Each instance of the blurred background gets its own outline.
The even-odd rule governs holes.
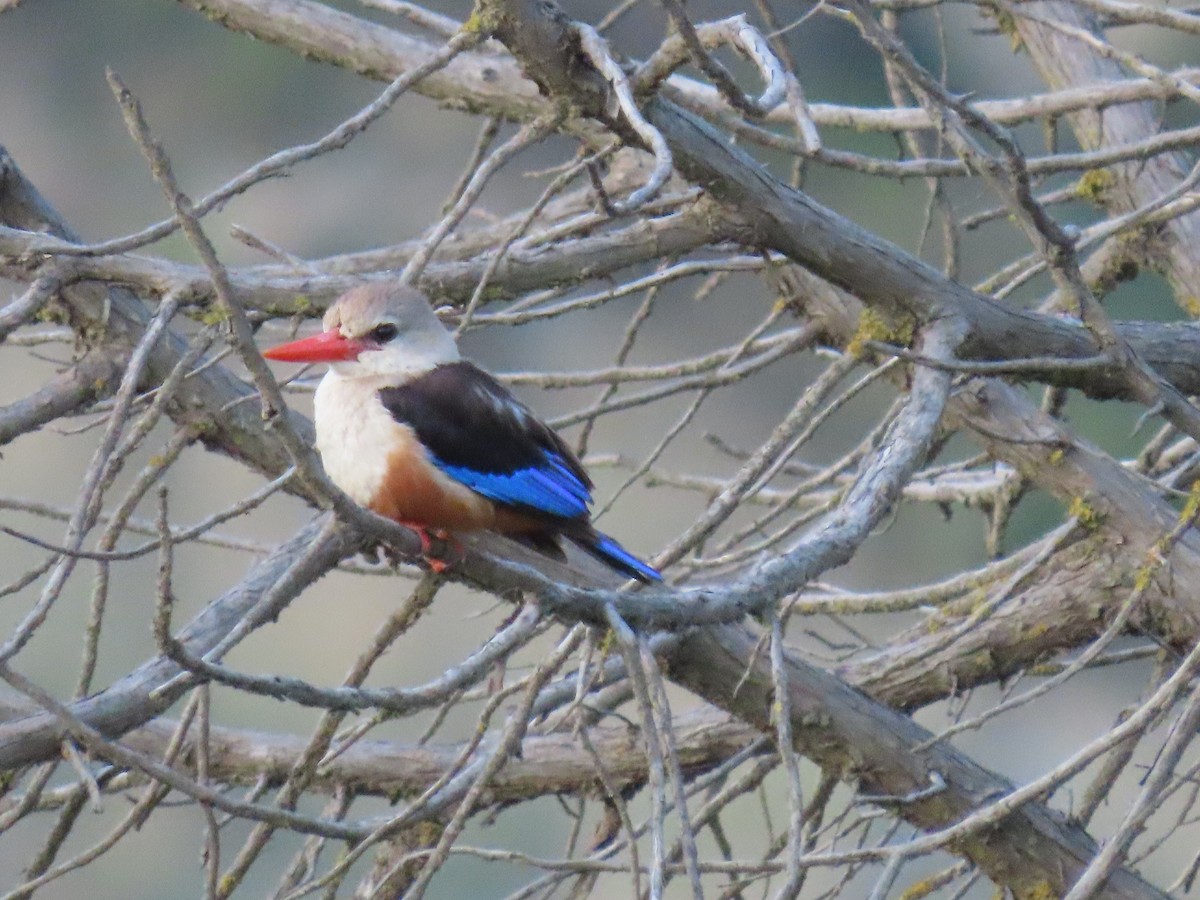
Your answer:
[[[185,191],[201,196],[274,151],[321,136],[378,95],[382,85],[234,33],[169,0],[28,0],[0,16],[0,140],[33,182],[87,241],[118,237],[166,217],[168,211],[105,83],[105,67],[116,70],[140,99]],[[204,221],[228,266],[267,261],[228,235],[234,223],[304,259],[414,239],[434,224],[476,141],[480,120],[410,93],[348,148],[297,166],[288,177],[263,183]],[[307,593],[279,622],[234,651],[229,664],[335,684],[408,586],[393,579],[335,574]],[[1040,701],[958,741],[976,760],[1018,781],[1040,773],[1112,723],[1116,710],[1137,697],[1148,670],[1084,674]],[[834,580],[844,585],[882,589],[917,584],[981,563],[986,522],[975,510],[906,506]],[[98,863],[45,887],[37,896],[111,898],[195,896],[199,890],[199,815],[171,809]],[[723,476],[736,465],[702,438],[710,433],[737,447],[756,447],[825,363],[807,354],[762,371],[741,391],[715,394],[661,465],[671,471]],[[1040,89],[1027,63],[969,7],[906,15],[903,34],[933,71],[945,65],[951,89],[983,98],[1015,96]],[[630,359],[648,363],[724,346],[765,316],[776,299],[757,276],[733,277],[699,301],[694,282],[666,288]],[[529,327],[479,329],[464,338],[466,354],[496,373],[582,369],[606,365],[640,299],[631,296],[594,311],[585,330],[572,317]],[[817,15],[787,35],[809,101],[889,106],[879,62],[849,25]],[[429,679],[484,641],[506,614],[488,596],[445,591],[431,615],[377,667],[371,683],[404,685]],[[0,495],[69,510],[97,439],[88,418],[56,424],[6,446],[0,459]],[[805,172],[804,189],[862,225],[940,265],[937,249],[918,245],[928,190],[920,178],[901,182],[813,166]],[[151,630],[155,560],[117,566],[96,687],[103,687],[155,653]],[[73,690],[92,581],[81,570],[17,667],[64,698]],[[705,498],[667,486],[627,492],[600,525],[649,557],[698,516]],[[258,488],[262,480],[229,460],[194,450],[168,475],[174,519],[197,521]],[[255,556],[190,545],[178,557],[179,623],[240,578]],[[686,406],[686,397],[605,418],[589,450],[638,460]],[[557,137],[533,148],[492,182],[480,206],[500,217],[529,205],[545,181],[526,176],[569,159],[574,147]],[[555,803],[546,799],[506,814],[473,841],[553,856],[563,838]],[[70,343],[0,347],[0,406],[27,395],[72,357]],[[314,719],[308,711],[217,689],[213,713],[222,725],[306,734]],[[877,386],[857,399],[804,449],[807,462],[826,463],[853,445],[893,398],[890,389]],[[1070,401],[1072,425],[1115,455],[1134,453],[1145,436],[1132,433],[1140,409]],[[430,897],[501,896],[522,883],[528,872],[454,860],[434,884]],[[959,278],[971,284],[1029,248],[1004,220],[967,237]],[[256,514],[229,522],[222,533],[267,547],[291,534],[312,515],[298,500],[279,496]],[[661,8],[647,1],[609,31],[611,42],[628,56],[645,56],[666,33]],[[1150,275],[1122,288],[1110,301],[1119,318],[1174,318],[1177,314],[1161,282]],[[0,885],[11,886],[44,836],[45,819],[33,818],[0,839]],[[1030,496],[1016,513],[1007,550],[1027,542],[1061,520],[1061,508],[1047,497]],[[522,396],[547,418],[566,413],[593,399],[593,390],[521,390]],[[890,136],[825,129],[828,145],[894,158],[900,154]],[[39,550],[0,535],[0,582],[8,582],[42,558]],[[1166,64],[1189,53],[1184,43],[1127,29],[1120,39]],[[108,798],[111,808],[88,819],[68,845],[77,851],[104,833],[124,811],[119,798]],[[52,541],[61,539],[63,525],[0,507],[0,519]],[[855,624],[870,640],[910,624],[912,617],[877,616]],[[246,896],[268,895],[277,876],[274,866],[260,863],[241,892]],[[983,209],[996,203],[974,181],[951,185],[956,200]],[[21,594],[0,601],[0,632],[7,632],[28,608]],[[196,262],[176,236],[139,252]],[[602,504],[624,477],[601,461],[594,469]],[[612,4],[565,1],[569,15],[596,22]],[[730,4],[693,2],[687,8],[695,21],[728,15]],[[470,731],[474,717],[464,710],[446,724],[440,739],[452,740]],[[425,720],[382,727],[376,736],[414,739]],[[1045,136],[1034,126],[1019,132],[1028,152],[1044,152]],[[471,5],[461,0],[426,5],[461,20]],[[1059,208],[1062,219],[1086,224],[1093,214],[1081,204]],[[350,13],[386,22],[395,20],[354,3],[339,4]],[[945,709],[935,705],[917,716],[928,727],[945,721]],[[970,702],[981,710],[995,701],[995,692],[981,689]],[[1026,287],[1023,299],[1035,300],[1048,289],[1044,279]],[[791,160],[760,154],[768,164],[787,175]],[[812,630],[832,640],[838,625],[813,621]],[[285,861],[298,845],[284,841],[269,852]],[[627,896],[628,881],[614,878],[608,897]],[[953,442],[943,461],[975,451]],[[0,283],[0,305],[23,286]],[[226,839],[232,848],[245,827],[235,823]],[[678,709],[695,702],[677,691]]]

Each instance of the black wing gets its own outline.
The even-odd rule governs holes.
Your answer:
[[[558,435],[538,419],[494,378],[466,361],[440,366],[402,386],[382,389],[378,394],[386,409],[397,420],[412,428],[436,465],[449,476],[491,500],[554,518],[587,519],[592,483],[578,460]]]

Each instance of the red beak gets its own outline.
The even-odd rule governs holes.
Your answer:
[[[263,352],[265,358],[279,361],[312,363],[317,362],[331,362],[355,360],[365,347],[361,342],[345,338],[336,329],[307,338],[276,346]]]

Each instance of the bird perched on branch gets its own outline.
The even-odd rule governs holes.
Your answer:
[[[489,530],[515,537],[556,558],[564,558],[558,539],[563,536],[620,574],[648,583],[662,580],[659,573],[592,526],[589,511],[592,483],[578,459],[560,437],[490,375],[460,357],[454,338],[438,321],[424,294],[398,283],[377,283],[350,289],[326,312],[322,334],[271,348],[263,355],[272,360],[331,364],[315,393],[316,444],[329,477],[356,502],[417,531],[428,557],[431,529],[438,533]],[[446,564],[430,558],[431,566],[440,571]]]

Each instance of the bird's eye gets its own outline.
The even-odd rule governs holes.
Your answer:
[[[369,336],[375,341],[381,343],[387,343],[396,337],[398,333],[398,328],[394,325],[389,323],[385,323],[377,326],[369,332]]]

